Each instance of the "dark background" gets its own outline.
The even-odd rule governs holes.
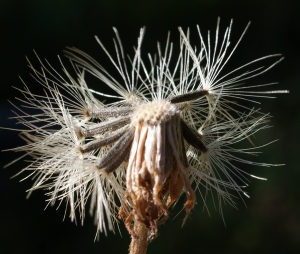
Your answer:
[[[250,19],[252,23],[241,44],[228,65],[233,68],[261,56],[276,53],[282,53],[286,59],[266,74],[248,83],[253,84],[278,81],[281,83],[273,89],[288,89],[292,93],[279,95],[277,99],[262,99],[262,112],[273,114],[272,123],[274,127],[257,135],[256,140],[260,145],[276,139],[280,140],[262,149],[263,153],[257,161],[272,163],[286,163],[281,167],[264,168],[242,167],[248,172],[268,178],[268,182],[250,179],[251,185],[247,190],[252,199],[245,199],[246,207],[241,200],[237,201],[239,211],[226,204],[223,208],[226,227],[217,211],[210,203],[210,216],[203,208],[201,198],[182,229],[183,214],[159,227],[159,236],[149,245],[148,253],[300,253],[299,156],[299,100],[297,96],[300,84],[299,59],[300,0],[237,0],[165,1],[161,0],[143,1],[123,1],[109,0],[105,1],[37,0],[18,1],[14,0],[0,1],[0,59],[1,83],[0,126],[14,127],[14,120],[7,120],[12,114],[12,107],[7,101],[13,101],[17,93],[12,87],[23,87],[18,75],[22,77],[30,88],[34,91],[40,87],[29,75],[25,55],[37,63],[33,50],[36,50],[41,58],[47,58],[55,68],[60,68],[57,58],[66,46],[76,46],[94,57],[109,70],[114,71],[94,39],[94,34],[98,36],[110,52],[114,52],[112,41],[113,34],[112,27],[118,27],[126,53],[133,55],[132,45],[136,45],[140,27],[146,26],[147,30],[142,49],[144,53],[156,51],[156,42],[165,43],[167,32],[171,31],[172,41],[178,44],[179,35],[177,27],[191,28],[192,35],[197,40],[196,25],[200,25],[201,30],[205,36],[209,28],[214,34],[217,17],[221,16],[221,32],[234,18],[232,40],[234,44]],[[18,163],[10,167],[0,170],[0,249],[2,253],[126,253],[130,239],[122,223],[119,224],[122,235],[109,233],[108,237],[101,235],[99,242],[93,242],[96,230],[91,217],[87,214],[84,226],[76,225],[70,221],[67,214],[63,222],[64,208],[50,207],[44,210],[46,204],[43,191],[36,192],[27,200],[25,192],[33,183],[29,180],[19,183],[24,175],[9,179],[26,164]],[[1,150],[18,146],[22,144],[16,132],[1,130]],[[1,152],[1,167],[17,157],[13,152]],[[171,213],[171,218],[175,217],[177,209]]]

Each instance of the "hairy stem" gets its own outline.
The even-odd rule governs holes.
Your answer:
[[[132,236],[131,241],[129,252],[131,254],[146,254],[148,242],[148,228],[141,222],[137,220],[134,223],[134,228],[135,236]]]

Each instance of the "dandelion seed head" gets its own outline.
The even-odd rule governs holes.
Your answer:
[[[200,46],[191,46],[189,29],[186,33],[179,27],[180,39],[179,55],[175,55],[169,34],[164,50],[159,44],[157,56],[148,55],[147,62],[142,58],[141,49],[145,28],[141,29],[132,59],[125,55],[119,32],[114,28],[116,36],[114,42],[116,55],[111,55],[97,37],[97,41],[121,77],[112,77],[107,70],[91,57],[79,49],[69,48],[66,53],[77,75],[74,79],[62,63],[64,75],[60,74],[46,61],[39,60],[42,66],[41,70],[37,70],[30,64],[35,78],[45,90],[45,95],[33,95],[26,86],[21,92],[25,98],[20,100],[26,108],[37,108],[41,112],[31,115],[22,108],[18,108],[20,113],[15,116],[26,129],[22,131],[21,136],[28,144],[11,150],[24,152],[32,159],[22,172],[29,172],[35,182],[30,190],[45,189],[49,205],[66,200],[69,206],[70,219],[75,220],[78,211],[83,224],[86,206],[90,202],[90,213],[94,214],[98,232],[114,230],[115,225],[121,218],[132,237],[136,237],[134,226],[138,221],[146,226],[149,238],[153,238],[157,235],[158,225],[169,219],[169,210],[183,194],[185,198],[183,206],[187,217],[196,204],[196,193],[201,196],[205,207],[207,192],[213,192],[222,214],[222,203],[226,202],[236,207],[235,195],[242,196],[246,194],[243,186],[247,186],[247,176],[254,177],[239,166],[246,163],[253,166],[273,166],[269,164],[244,160],[243,155],[257,155],[256,149],[261,147],[251,147],[252,143],[251,136],[257,132],[268,128],[269,115],[261,113],[260,109],[250,108],[243,105],[243,101],[257,102],[261,97],[271,98],[270,94],[288,92],[284,90],[260,92],[258,88],[276,84],[272,83],[247,86],[245,82],[249,79],[264,74],[283,59],[278,53],[253,60],[227,73],[223,72],[224,67],[231,58],[242,39],[249,25],[235,44],[230,42],[232,23],[225,30],[223,39],[220,35],[220,23],[218,19],[214,41],[209,33],[207,39],[203,37],[198,26]],[[109,88],[111,92],[96,91],[89,88],[85,80],[85,75],[92,75]],[[272,58],[276,59],[273,64],[256,68],[252,65]],[[235,145],[247,139],[251,148],[237,149]],[[101,102],[109,99],[109,103]]]

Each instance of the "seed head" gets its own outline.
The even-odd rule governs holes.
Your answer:
[[[133,238],[137,236],[133,225],[139,221],[147,227],[149,239],[155,237],[158,225],[168,218],[171,205],[176,204],[181,194],[185,195],[184,209],[188,217],[196,202],[197,190],[205,203],[207,192],[215,192],[222,213],[221,204],[225,201],[235,206],[233,190],[240,196],[247,195],[243,187],[247,185],[247,176],[253,176],[239,168],[241,163],[263,166],[273,166],[269,164],[247,161],[239,156],[245,154],[256,155],[256,147],[237,149],[234,145],[248,139],[251,146],[251,136],[260,130],[268,128],[269,115],[261,113],[259,109],[251,108],[242,104],[245,100],[253,102],[260,97],[270,97],[275,93],[284,93],[288,91],[274,91],[260,92],[258,88],[274,84],[247,85],[243,82],[266,72],[283,59],[279,54],[266,56],[252,61],[227,73],[223,73],[223,68],[231,58],[247,29],[248,25],[237,43],[231,49],[230,40],[232,21],[221,39],[218,20],[214,43],[211,43],[210,32],[206,43],[198,28],[200,43],[199,47],[195,47],[190,44],[190,30],[185,33],[179,27],[180,39],[179,55],[174,57],[173,46],[168,35],[164,52],[158,47],[158,57],[149,55],[149,65],[141,56],[141,49],[145,28],[141,29],[133,58],[126,59],[119,34],[115,28],[116,39],[114,42],[116,53],[115,57],[109,53],[97,37],[98,42],[122,78],[113,77],[93,58],[76,48],[70,48],[65,52],[78,76],[74,79],[63,65],[64,76],[55,71],[48,63],[40,61],[42,67],[39,71],[30,64],[36,80],[44,87],[45,95],[33,95],[27,87],[21,91],[26,99],[20,99],[26,107],[35,108],[41,112],[31,115],[21,108],[16,117],[26,128],[20,135],[28,144],[11,150],[25,152],[31,159],[30,163],[22,172],[28,171],[35,181],[30,191],[43,188],[47,191],[48,201],[52,204],[66,200],[70,207],[70,218],[75,221],[77,209],[83,222],[86,204],[90,202],[90,212],[94,214],[99,233],[113,229],[119,218],[123,219],[128,230]],[[100,92],[89,89],[84,77],[90,73],[99,79]],[[250,69],[255,64],[269,58],[278,58],[269,66]],[[104,83],[111,91],[110,95],[100,90]],[[110,103],[102,103],[106,98]]]

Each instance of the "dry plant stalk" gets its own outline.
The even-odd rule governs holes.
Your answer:
[[[284,59],[278,54],[266,56],[252,61],[225,74],[221,72],[241,41],[249,25],[245,29],[237,43],[230,49],[230,37],[232,21],[220,41],[218,20],[214,43],[211,44],[210,32],[207,44],[198,29],[200,44],[198,49],[190,45],[190,34],[188,29],[185,34],[180,27],[180,45],[178,58],[174,59],[173,46],[168,37],[164,53],[158,43],[158,57],[149,55],[149,65],[141,57],[141,47],[145,29],[141,29],[133,59],[125,55],[118,32],[114,29],[116,37],[114,41],[116,56],[111,56],[97,37],[96,39],[121,76],[121,82],[113,77],[93,58],[76,48],[67,49],[66,54],[78,76],[72,77],[62,63],[64,75],[57,73],[47,61],[40,61],[42,68],[38,70],[29,63],[35,78],[45,90],[45,95],[34,95],[26,86],[21,92],[26,99],[20,99],[25,107],[33,108],[41,111],[33,115],[27,113],[22,108],[16,117],[27,129],[22,131],[21,135],[28,144],[10,150],[21,151],[32,158],[31,163],[21,172],[29,172],[35,181],[31,191],[42,188],[46,188],[49,203],[53,204],[57,201],[66,200],[70,207],[70,216],[73,221],[77,210],[84,221],[86,202],[90,200],[90,212],[94,214],[98,233],[114,229],[114,224],[121,218],[124,222],[126,227],[132,238],[130,253],[146,253],[147,241],[156,237],[158,226],[168,219],[170,206],[175,205],[181,195],[185,195],[184,209],[187,217],[194,207],[196,198],[195,190],[199,190],[204,203],[208,192],[213,191],[222,212],[221,202],[227,202],[235,207],[231,190],[240,196],[247,195],[242,187],[247,185],[246,176],[254,176],[238,168],[239,163],[262,166],[275,166],[277,165],[247,161],[237,155],[256,154],[255,147],[243,149],[236,149],[235,144],[251,137],[255,132],[268,128],[269,115],[241,104],[245,99],[252,102],[259,97],[272,98],[274,93],[284,93],[288,91],[260,91],[261,87],[268,86],[273,84],[243,85],[244,81],[263,74]],[[87,86],[85,78],[86,74],[92,74],[110,89],[110,93],[94,91]],[[254,67],[258,64],[273,58],[278,58],[266,67]],[[107,99],[112,102],[104,104],[102,99]]]
[[[148,240],[149,230],[146,225],[142,222],[138,220],[136,220],[134,226],[134,231],[137,236],[138,234],[138,237],[132,237],[132,240],[130,245],[129,252],[131,254],[146,254],[147,250]]]

